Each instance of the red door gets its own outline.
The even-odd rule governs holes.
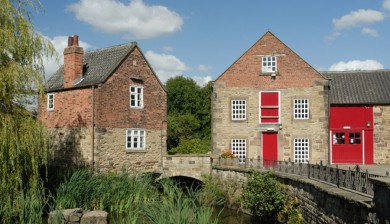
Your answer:
[[[277,162],[278,156],[277,152],[278,150],[278,133],[276,132],[264,132],[262,133],[262,137],[263,145],[262,143],[263,149],[263,166],[272,166],[272,165],[276,160]]]
[[[330,155],[331,164],[373,164],[373,107],[370,105],[348,105],[346,106],[331,106],[330,111]]]
[[[332,163],[343,164],[362,164],[364,159],[364,151],[363,153],[364,145],[364,131],[360,130],[350,130],[340,129],[338,130],[336,129],[332,131]]]

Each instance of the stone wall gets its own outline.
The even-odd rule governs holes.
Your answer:
[[[334,223],[339,224],[355,224],[368,223],[366,224],[390,223],[388,211],[389,207],[390,183],[389,178],[374,180],[374,198],[360,194],[318,181],[301,177],[297,175],[275,172],[277,179],[282,183],[288,186],[291,193],[297,196],[300,202],[300,207],[305,223],[322,224]],[[227,179],[237,179],[246,180],[246,174],[248,171],[244,169],[232,169],[213,167],[212,174]]]
[[[211,170],[211,160],[209,155],[192,155],[163,155],[163,168],[164,166],[163,175],[164,177],[182,176],[191,177],[199,180],[203,179],[202,175],[206,175],[210,174]]]
[[[153,130],[146,130],[145,150],[126,150],[126,129],[122,128],[97,128],[95,132],[96,133],[95,164],[95,169],[98,171],[112,171],[119,172],[124,171],[132,173],[145,172],[155,172],[162,173],[161,156],[166,147],[166,136],[164,132]]]
[[[69,167],[81,165],[90,164],[92,159],[92,127],[64,127],[62,128],[49,128],[48,131],[50,137],[49,140],[49,156],[52,165],[64,167]]]
[[[390,106],[383,106],[377,105],[373,107],[374,119],[374,163],[379,164],[390,164],[390,131],[389,133],[390,127]]]
[[[83,209],[79,208],[76,208],[72,209],[67,209],[56,211],[54,211],[50,212],[48,219],[48,224],[105,224],[109,223],[108,217],[108,213],[104,211],[98,211],[100,210],[92,211],[84,211]]]
[[[281,107],[281,125],[278,130],[278,160],[284,160],[293,159],[294,155],[294,138],[308,138],[310,146],[310,162],[315,163],[321,161],[328,162],[328,120],[327,122],[328,110],[327,98],[322,82],[312,87],[280,89]],[[230,149],[230,143],[231,139],[246,139],[247,143],[247,158],[262,158],[262,145],[261,134],[266,128],[259,126],[259,90],[255,88],[246,87],[227,87],[216,83],[214,86],[214,93],[212,114],[213,136],[213,147],[215,156],[218,156],[223,150]],[[310,105],[310,118],[306,120],[299,120],[293,119],[293,101],[298,98],[305,99],[309,99]],[[247,119],[244,121],[231,121],[231,99],[243,99],[247,101]]]

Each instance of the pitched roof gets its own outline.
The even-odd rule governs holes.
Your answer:
[[[120,64],[124,59],[137,45],[134,41],[130,43],[124,44],[96,50],[84,53],[84,61],[83,78],[74,86],[75,88],[79,87],[90,86],[98,84],[104,82],[113,72]],[[63,84],[64,72],[63,64],[51,77],[47,82],[46,87],[46,91],[53,91],[60,90],[64,88]]]
[[[324,76],[332,80],[331,82],[330,99],[331,104],[390,104],[390,70],[372,70],[370,71],[363,71],[325,72],[321,72]]]

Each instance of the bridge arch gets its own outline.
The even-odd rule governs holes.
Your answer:
[[[211,157],[207,154],[195,154],[193,155],[165,155],[162,157],[163,167],[163,172],[161,178],[176,177],[187,177],[195,179],[203,182],[204,175],[211,174]]]

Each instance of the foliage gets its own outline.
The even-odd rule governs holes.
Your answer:
[[[59,187],[55,202],[54,208],[57,209],[81,207],[85,209],[102,209],[108,211],[111,215],[121,217],[115,220],[115,223],[210,223],[216,223],[211,214],[212,210],[208,207],[202,206],[198,203],[196,191],[192,190],[183,191],[179,186],[168,180],[163,180],[158,188],[152,176],[146,175],[130,176],[126,173],[119,174],[109,173],[104,173],[94,174],[87,169],[82,169],[75,172]]]
[[[203,183],[201,192],[199,194],[199,200],[201,204],[209,206],[227,206],[231,208],[233,207],[237,208],[241,208],[241,190],[244,185],[243,181],[234,178],[228,178],[224,179],[219,176],[215,175],[203,175]]]
[[[210,152],[210,148],[209,142],[204,141],[206,140],[201,140],[197,138],[193,139],[182,139],[179,144],[179,146],[174,148],[170,150],[170,153],[175,154],[204,154]]]
[[[248,176],[247,184],[243,191],[243,202],[245,207],[251,210],[252,214],[258,218],[266,223],[276,223],[277,214],[283,209],[288,199],[287,188],[278,182],[272,174],[268,173],[260,173],[256,171],[251,171]]]
[[[51,55],[55,49],[40,35],[34,32],[34,28],[31,22],[31,15],[27,9],[39,10],[41,6],[39,1],[33,0],[29,1],[17,0],[0,0],[0,118],[0,222],[7,223],[17,222],[16,219],[28,223],[35,219],[28,211],[37,210],[44,202],[41,193],[36,195],[30,192],[42,192],[42,182],[39,175],[39,167],[46,164],[47,153],[46,134],[44,129],[32,114],[22,107],[29,97],[43,92],[42,57]]]
[[[236,154],[235,156],[231,151],[232,150],[225,150],[221,155],[220,157],[223,158],[236,158]]]
[[[186,78],[182,76],[177,76],[179,77],[170,78],[165,85],[168,92],[168,138],[167,140],[168,150],[178,147],[181,141],[184,141],[192,139],[199,139],[202,143],[207,141],[210,146],[211,132],[211,83],[210,83],[203,87],[198,86],[195,81],[190,78]]]
[[[172,182],[168,180],[162,182],[162,192],[158,201],[160,203],[151,203],[147,204],[146,209],[144,213],[150,222],[147,223],[180,223],[199,224],[218,223],[217,220],[212,218],[212,208],[207,206],[203,206],[197,202],[197,193],[192,190],[188,190],[185,192]]]
[[[288,202],[284,207],[279,213],[278,216],[278,220],[280,223],[293,224],[303,224],[304,222],[303,216],[302,215],[299,209],[299,205],[300,205],[298,198],[295,196],[294,196],[290,198]]]

